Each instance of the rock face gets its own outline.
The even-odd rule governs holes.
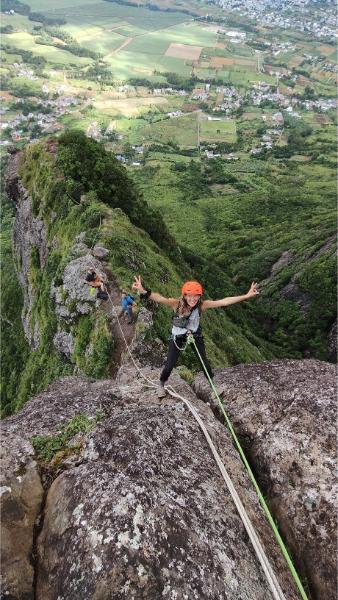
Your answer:
[[[153,317],[151,312],[144,307],[139,310],[137,321],[136,334],[131,345],[131,349],[132,353],[137,359],[142,366],[151,365],[155,367],[160,367],[164,364],[166,355],[166,350],[163,343],[159,338],[146,337],[149,330],[153,324]]]
[[[13,245],[18,278],[23,290],[24,304],[22,319],[25,336],[33,350],[39,347],[41,335],[39,319],[34,308],[40,290],[33,283],[32,273],[36,270],[44,271],[50,251],[58,247],[57,236],[48,242],[47,223],[34,214],[34,202],[20,180],[18,175],[21,153],[17,152],[13,157],[9,166],[6,182],[6,190],[10,198],[16,203],[16,216],[13,229]],[[58,330],[53,339],[55,348],[66,357],[71,360],[75,344],[75,335],[72,327],[82,315],[86,315],[90,313],[101,304],[101,300],[97,299],[97,290],[83,283],[88,269],[94,269],[102,278],[106,284],[108,279],[100,259],[105,259],[109,254],[108,250],[97,244],[92,251],[84,242],[86,231],[79,234],[74,240],[74,244],[69,250],[67,256],[68,263],[64,269],[59,282],[55,281],[51,283],[50,295],[55,303],[55,312],[58,319]],[[56,214],[52,211],[50,216],[52,221],[56,219]]]
[[[300,286],[297,283],[295,277],[281,290],[281,295],[287,300],[291,300],[299,305],[301,313],[306,316],[308,313],[311,303],[311,298],[309,294],[301,290]]]
[[[67,356],[71,356],[73,352],[74,348],[74,339],[71,333],[69,333],[59,330],[55,335],[53,339],[54,346],[56,347],[58,351],[66,355]]]
[[[43,491],[36,463],[33,459],[34,452],[32,446],[26,441],[11,432],[7,432],[6,443],[1,445],[0,453],[1,461],[0,489],[1,531],[1,569],[2,573],[1,590],[5,597],[28,599],[33,597],[32,593],[34,573],[31,561],[31,556],[33,548],[33,531],[36,519],[41,509]]]
[[[222,392],[222,400],[226,410],[248,450],[249,456],[272,508],[288,546],[297,559],[298,567],[307,580],[314,599],[336,600],[336,536],[337,530],[336,513],[337,491],[334,474],[335,460],[336,387],[335,382],[336,371],[333,365],[315,360],[297,361],[290,360],[256,365],[242,365],[217,372],[215,381]],[[205,380],[201,375],[195,382],[194,387],[198,395],[206,400],[211,399]]]
[[[36,543],[37,551],[34,597],[38,600],[118,599],[139,600],[216,598],[222,600],[270,600],[272,596],[244,528],[198,424],[181,401],[169,397],[160,403],[155,390],[130,367],[126,366],[119,372],[116,382],[110,380],[93,382],[85,378],[66,378],[55,383],[46,391],[27,403],[20,413],[2,422],[3,435],[29,438],[33,435],[53,435],[79,412],[94,415],[100,410],[105,418],[84,436],[80,453],[70,462],[66,460],[48,491],[41,531]],[[253,523],[258,531],[288,600],[296,600],[297,595],[259,506],[258,502],[227,432],[204,403],[196,398],[187,384],[173,375],[171,382],[177,391],[192,401],[203,419]],[[149,380],[157,379],[160,373],[143,369]]]
[[[97,245],[95,245],[93,249],[93,255],[98,258],[101,259],[106,259],[109,255],[109,250],[101,246]]]
[[[107,283],[107,277],[102,268],[101,263],[90,254],[88,248],[88,253],[73,260],[68,263],[65,268],[62,277],[62,285],[56,287],[52,285],[51,295],[54,300],[56,305],[55,311],[59,319],[71,325],[81,315],[90,313],[94,305],[101,302],[96,298],[97,290],[84,283],[88,269],[94,269],[101,277],[104,282]]]
[[[44,269],[49,252],[47,242],[47,235],[45,226],[43,221],[33,214],[32,200],[24,187],[18,178],[17,171],[20,154],[17,154],[11,164],[6,183],[6,190],[11,198],[16,202],[16,216],[13,231],[13,246],[16,257],[17,271],[18,277],[23,290],[24,300],[24,306],[22,316],[23,328],[27,339],[32,348],[37,348],[40,340],[39,324],[36,322],[33,328],[30,321],[36,293],[32,284],[29,279],[29,275],[31,268],[33,251],[36,253],[36,259],[39,263],[39,268]]]

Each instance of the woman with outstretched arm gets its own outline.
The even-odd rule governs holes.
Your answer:
[[[202,300],[203,289],[200,283],[196,281],[187,281],[182,287],[182,294],[180,298],[167,298],[143,286],[141,280],[141,276],[135,276],[132,288],[139,291],[141,299],[150,299],[156,303],[165,305],[171,308],[174,312],[172,329],[169,344],[168,355],[160,377],[158,397],[162,398],[166,394],[164,386],[177,362],[180,352],[183,348],[188,334],[193,334],[196,345],[211,379],[213,378],[213,373],[205,352],[205,347],[200,322],[201,315],[206,309],[224,307],[247,300],[259,294],[257,289],[257,285],[254,281],[246,295],[228,297],[218,300]]]

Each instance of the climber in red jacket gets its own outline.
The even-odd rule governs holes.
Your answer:
[[[205,348],[200,322],[201,313],[208,309],[228,306],[248,299],[259,294],[257,287],[257,283],[253,282],[247,294],[240,296],[226,297],[219,300],[203,300],[202,296],[203,292],[202,286],[199,282],[193,281],[189,281],[184,284],[182,288],[182,294],[180,298],[167,298],[147,288],[143,287],[140,276],[135,276],[135,281],[131,287],[140,293],[140,297],[144,299],[148,298],[159,304],[163,304],[171,308],[174,312],[167,359],[161,374],[159,383],[160,387],[158,397],[164,397],[166,393],[164,388],[165,384],[177,362],[180,352],[183,348],[187,339],[187,334],[193,334],[196,346],[211,379],[213,378],[212,370],[206,355]]]

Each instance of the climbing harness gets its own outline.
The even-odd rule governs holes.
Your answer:
[[[179,350],[184,352],[189,344],[188,339],[188,337],[185,341],[184,345],[180,346],[176,343],[176,340],[178,336],[173,335],[168,339],[172,339],[176,348]],[[181,336],[184,337],[186,336]]]
[[[224,416],[226,423],[233,438],[246,469],[253,484],[263,509],[269,522],[286,561],[296,584],[299,592],[303,600],[308,600],[307,596],[291,558],[283,541],[262,493],[246,457],[235,431],[220,399],[218,393],[212,380],[210,377],[203,360],[199,352],[193,336],[191,334],[188,338],[188,343],[193,345],[200,360],[204,371],[206,375]]]

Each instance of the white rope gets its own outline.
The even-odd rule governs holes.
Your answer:
[[[107,292],[113,311],[118,323],[122,336],[126,346],[127,350],[134,365],[140,376],[144,379],[149,383],[150,383],[152,388],[157,388],[159,384],[155,384],[151,379],[144,375],[139,367],[135,361],[130,349],[127,341],[124,334],[123,329],[120,323],[119,317],[110,295],[109,292]]]
[[[167,390],[171,396],[181,399],[185,404],[193,415],[200,427],[205,437],[225,482],[247,532],[264,572],[272,592],[273,596],[276,600],[286,600],[283,592],[280,586],[269,561],[265,553],[260,540],[239,497],[230,477],[226,470],[222,461],[201,418],[189,400],[186,399],[175,391],[171,386],[167,386]]]
[[[231,480],[203,422],[196,410],[191,403],[191,402],[176,392],[172,386],[167,386],[166,389],[172,397],[180,399],[187,407],[199,425],[205,437],[219,469],[228,489],[252,544],[270,587],[273,596],[275,600],[286,600],[283,592],[279,584],[272,567],[265,553],[260,540],[255,530]],[[134,359],[126,339],[116,310],[109,293],[108,295],[130,357],[137,371],[147,382],[151,384],[149,387],[156,389],[159,385],[155,383],[143,374]]]

